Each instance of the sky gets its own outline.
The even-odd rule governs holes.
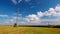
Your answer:
[[[0,25],[14,25],[12,24],[16,23],[16,16],[17,6],[19,8],[19,12],[18,21],[18,25],[48,25],[48,23],[51,25],[60,25],[59,21],[60,23],[60,0],[0,0]]]

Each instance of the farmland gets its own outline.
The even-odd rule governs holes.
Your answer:
[[[19,27],[7,26],[0,26],[0,34],[60,34],[60,28],[53,28],[41,27]]]

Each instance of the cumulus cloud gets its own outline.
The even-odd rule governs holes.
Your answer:
[[[60,16],[60,5],[58,5],[54,8],[49,8],[49,10],[44,12],[43,14],[40,10],[40,12],[41,13],[37,12],[39,13],[36,13],[41,15],[39,16],[52,16],[50,15],[55,16]]]
[[[33,15],[28,15],[26,18],[27,22],[29,22],[32,23],[30,22],[37,23],[39,21],[39,17],[37,15],[31,14]]]
[[[60,12],[60,5],[58,3],[57,6],[55,8],[56,11],[59,12]]]
[[[60,21],[60,5],[58,5],[54,8],[49,8],[49,10],[44,12],[41,11],[37,12],[37,15],[33,14],[29,15],[25,18],[26,22],[27,25],[27,23],[31,24],[35,24],[36,26],[36,24],[38,25],[41,24],[39,25],[43,24],[46,25],[44,24],[48,25],[48,21],[51,25],[55,25],[60,24],[59,21],[60,23],[59,19]],[[47,19],[44,19],[40,18],[45,16],[47,16],[49,19],[45,18]],[[57,17],[53,19],[52,17]],[[51,17],[48,17],[49,16]],[[50,18],[51,18],[52,19],[50,19]]]
[[[15,4],[17,4],[21,2],[23,0],[10,0]]]
[[[37,11],[37,16],[40,17],[44,16],[44,12],[43,14],[40,10],[38,13]]]

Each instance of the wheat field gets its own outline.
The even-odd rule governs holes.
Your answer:
[[[0,26],[0,34],[60,34],[60,28],[50,28],[38,27],[19,27],[7,26]]]

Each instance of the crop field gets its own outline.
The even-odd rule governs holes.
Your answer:
[[[60,34],[60,28],[52,28],[40,27],[19,27],[7,26],[0,26],[0,34]]]

